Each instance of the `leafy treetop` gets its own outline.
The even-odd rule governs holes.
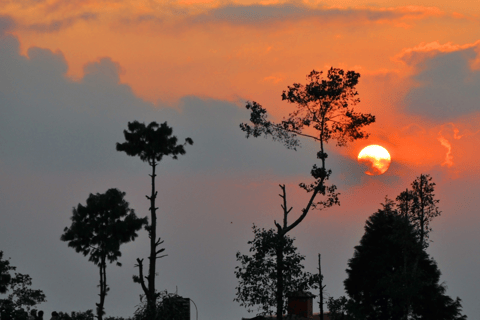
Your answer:
[[[132,241],[137,237],[137,232],[145,224],[147,223],[146,218],[141,219],[136,216],[134,210],[129,208],[128,202],[124,199],[125,193],[113,188],[108,190],[105,194],[90,194],[87,200],[86,206],[78,204],[77,208],[73,208],[72,225],[64,229],[64,233],[61,237],[61,241],[67,241],[69,246],[86,256],[90,254],[89,260],[99,266],[106,258],[110,262],[114,262],[121,256],[120,245],[127,242]]]
[[[267,111],[257,102],[248,103],[246,108],[251,110],[251,121],[253,126],[243,123],[239,126],[247,133],[247,138],[251,135],[255,137],[263,135],[267,136],[271,135],[276,140],[283,141],[287,148],[294,149],[300,145],[296,135],[308,137],[323,143],[333,139],[337,141],[337,145],[344,146],[347,142],[368,137],[368,133],[361,129],[375,121],[375,115],[358,113],[353,110],[353,106],[360,102],[355,86],[357,85],[360,74],[353,71],[345,71],[341,69],[332,67],[327,74],[327,80],[322,77],[323,72],[313,70],[307,77],[307,85],[295,83],[282,93],[282,100],[298,105],[296,110],[278,124],[267,120]],[[303,132],[306,127],[311,127],[319,132],[315,135]]]
[[[124,129],[124,134],[126,142],[122,143],[117,143],[116,147],[117,151],[124,151],[130,156],[139,156],[142,161],[147,162],[151,165],[162,160],[163,156],[170,156],[177,160],[177,156],[185,154],[184,145],[187,144],[193,145],[193,141],[190,137],[185,139],[185,144],[183,145],[177,145],[177,138],[172,135],[173,129],[167,125],[167,122],[160,124],[152,122],[146,126],[144,123],[139,123],[138,121],[128,122],[128,131]]]

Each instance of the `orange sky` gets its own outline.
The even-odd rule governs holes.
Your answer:
[[[467,146],[478,142],[477,130],[471,116],[456,117],[440,121],[431,121],[403,112],[405,94],[416,84],[412,77],[417,73],[422,62],[440,53],[449,53],[479,46],[480,32],[480,6],[474,1],[329,1],[315,2],[239,1],[235,2],[213,1],[97,1],[26,0],[1,2],[0,15],[12,17],[16,25],[8,30],[19,38],[22,53],[26,55],[29,48],[35,46],[61,52],[68,63],[68,77],[81,80],[85,64],[108,56],[121,67],[121,81],[129,85],[138,96],[156,103],[163,102],[173,106],[181,96],[192,95],[235,101],[255,100],[270,108],[274,115],[283,115],[279,95],[292,82],[302,82],[311,69],[325,70],[331,66],[353,69],[361,74],[360,96],[363,102],[358,108],[377,115],[377,123],[372,128],[372,143],[381,143],[389,148],[394,160],[418,166],[440,166],[461,172],[467,167],[473,168],[479,157],[465,156],[470,153]],[[361,145],[342,151],[354,158]],[[480,68],[478,60],[470,62],[472,72]]]

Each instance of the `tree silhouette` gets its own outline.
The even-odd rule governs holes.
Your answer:
[[[254,307],[257,307],[258,315],[271,315],[276,304],[277,271],[277,244],[278,238],[274,229],[267,230],[258,228],[253,225],[254,239],[247,244],[251,245],[250,251],[252,255],[243,255],[237,251],[236,258],[242,265],[235,268],[235,274],[240,283],[238,284],[235,301],[239,302],[241,306],[247,307],[249,312],[252,312]],[[283,262],[285,271],[282,276],[284,284],[282,294],[283,298],[288,292],[302,291],[310,289],[318,288],[319,278],[318,274],[312,274],[303,271],[304,267],[301,262],[306,258],[299,254],[293,243],[294,239],[287,235],[280,239],[285,242],[282,246],[284,255]],[[282,313],[287,311],[285,305]]]
[[[148,233],[150,240],[149,271],[147,276],[143,277],[143,259],[137,258],[139,275],[133,277],[134,281],[140,284],[144,292],[147,299],[147,307],[151,312],[155,312],[156,301],[157,295],[155,287],[156,264],[156,260],[166,255],[158,255],[166,249],[157,249],[164,242],[156,234],[157,219],[156,212],[157,208],[155,202],[157,196],[157,192],[155,188],[156,167],[165,155],[177,159],[179,155],[185,155],[184,145],[188,144],[193,145],[192,138],[186,138],[183,145],[178,145],[176,136],[172,136],[173,129],[165,122],[159,125],[155,122],[151,122],[148,126],[144,124],[136,121],[128,123],[128,131],[124,129],[124,134],[126,142],[116,144],[116,150],[125,152],[130,156],[139,156],[141,160],[148,163],[152,167],[151,180],[151,192],[150,196],[146,196],[150,203],[151,223],[145,227]],[[144,278],[148,280],[146,285]]]
[[[282,208],[284,217],[283,226],[275,221],[279,239],[283,237],[300,223],[306,216],[310,209],[324,209],[339,204],[337,189],[335,185],[328,186],[326,183],[332,172],[326,168],[327,153],[325,151],[325,144],[332,140],[336,141],[337,146],[345,146],[348,142],[369,137],[363,128],[375,121],[375,117],[370,114],[356,113],[352,107],[359,103],[358,94],[356,88],[360,74],[353,71],[345,71],[337,68],[331,68],[324,79],[321,72],[313,70],[307,77],[307,85],[295,83],[282,93],[282,100],[296,105],[296,110],[290,113],[288,117],[279,123],[275,123],[268,120],[267,110],[256,102],[248,102],[246,108],[251,111],[250,118],[251,125],[242,123],[240,127],[247,137],[271,136],[274,140],[282,142],[287,148],[296,150],[300,145],[298,136],[309,138],[319,143],[319,150],[316,157],[322,162],[319,168],[315,163],[310,173],[315,180],[310,184],[300,183],[300,187],[311,193],[310,199],[302,210],[300,216],[288,226],[287,218],[292,208],[287,208],[286,185],[279,185],[283,192],[280,196],[283,200]],[[282,297],[283,287],[282,276],[283,270],[281,241],[278,241],[277,256],[277,319],[282,320],[283,301]],[[324,196],[324,200],[315,202],[317,194]]]
[[[20,320],[27,319],[30,308],[38,304],[46,301],[46,297],[42,290],[36,289],[31,289],[32,281],[31,277],[25,274],[17,273],[12,277],[9,271],[15,271],[16,267],[10,265],[9,260],[2,260],[4,252],[0,251],[0,293],[3,294],[8,293],[7,299],[0,299],[0,318],[6,320],[11,319]]]
[[[419,240],[425,248],[428,247],[429,234],[431,230],[430,223],[433,219],[441,214],[441,212],[437,206],[439,200],[435,199],[434,188],[436,184],[432,180],[432,176],[422,174],[411,183],[412,189],[408,189],[400,194],[396,199],[398,203],[398,209],[402,215],[406,216],[415,227],[418,233]]]
[[[455,301],[445,294],[445,285],[438,282],[441,274],[435,261],[427,254],[418,238],[414,225],[403,215],[396,210],[394,201],[387,200],[384,207],[368,218],[365,227],[365,233],[355,250],[353,258],[349,260],[347,272],[348,276],[344,283],[346,291],[350,298],[349,306],[349,315],[355,319],[369,320],[410,319],[439,319],[447,320],[467,319],[461,313],[461,302],[458,297]]]
[[[109,289],[107,282],[106,274],[107,260],[111,263],[118,260],[121,255],[120,249],[120,245],[134,240],[137,236],[137,231],[141,229],[147,222],[145,218],[141,219],[136,216],[134,210],[129,208],[129,204],[124,199],[125,193],[115,189],[109,189],[103,194],[90,194],[87,200],[86,206],[78,204],[77,208],[73,208],[72,225],[64,229],[61,240],[68,242],[68,246],[74,248],[77,252],[81,252],[84,256],[89,255],[89,260],[99,267],[100,277],[100,301],[97,305],[97,318],[101,320],[104,314],[104,306],[105,298]],[[122,265],[117,261],[117,265]]]
[[[2,260],[3,256],[3,251],[0,251],[0,294],[6,293],[7,290],[11,280],[10,270],[15,270],[15,267],[11,266],[9,260]]]

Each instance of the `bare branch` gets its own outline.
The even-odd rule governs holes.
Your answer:
[[[143,276],[143,259],[141,259],[137,258],[137,260],[138,264],[134,266],[137,267],[138,267],[139,271],[138,282],[140,282],[142,288],[145,294],[149,293],[148,292],[148,290],[146,286],[145,285],[144,278],[149,278]]]

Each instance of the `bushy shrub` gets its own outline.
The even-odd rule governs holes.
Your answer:
[[[158,293],[157,303],[155,313],[156,314],[152,315],[152,311],[147,309],[147,305],[146,300],[142,294],[141,298],[141,302],[134,314],[133,318],[130,320],[175,320],[179,319],[179,316],[183,311],[180,304],[176,303],[178,299],[182,299],[182,297],[178,295],[173,293],[168,293],[165,289],[165,291]]]
[[[71,312],[70,315],[67,313],[61,312],[57,313],[59,314],[59,320],[95,320],[94,313],[93,315],[93,310],[88,310],[84,312],[78,311],[80,312]]]

